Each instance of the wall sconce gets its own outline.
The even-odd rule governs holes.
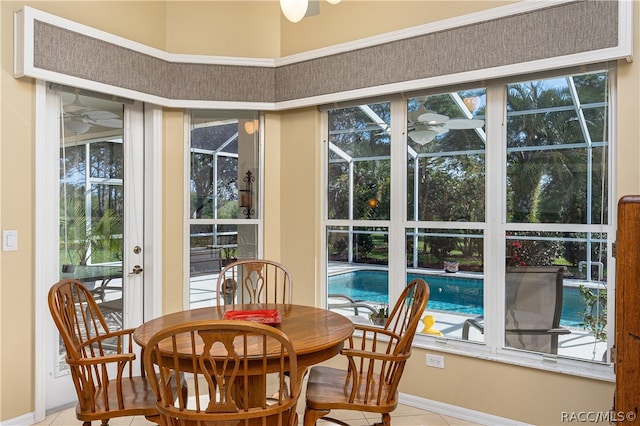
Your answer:
[[[463,102],[470,112],[473,112],[477,109],[480,104],[481,100],[479,96],[474,96],[476,97],[468,97],[463,99]]]
[[[259,121],[256,119],[252,119],[254,120],[249,120],[245,121],[244,126],[244,128],[247,134],[252,135],[257,131],[259,130]]]
[[[256,178],[252,175],[251,171],[247,171],[243,180],[245,184],[245,189],[239,190],[240,199],[239,202],[239,207],[243,208],[243,213],[248,220],[254,214],[254,210],[252,207],[252,185]]]

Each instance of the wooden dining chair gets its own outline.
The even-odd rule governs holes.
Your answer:
[[[315,366],[311,368],[306,389],[306,405],[304,417],[304,426],[313,426],[319,418],[339,424],[345,423],[327,416],[332,409],[352,410],[377,413],[382,415],[382,424],[387,426],[391,424],[390,414],[398,405],[398,386],[407,360],[411,354],[412,343],[420,320],[429,298],[429,287],[425,281],[419,278],[411,281],[405,288],[395,304],[384,327],[355,324],[355,335],[361,334],[361,342],[357,345],[352,336],[348,341],[347,347],[340,352],[347,358],[348,364],[347,369],[342,369],[324,366]]]
[[[66,358],[77,395],[76,417],[86,426],[90,426],[92,421],[100,420],[102,425],[107,425],[112,418],[141,415],[152,421],[158,422],[159,418],[154,394],[146,379],[143,369],[141,375],[133,375],[133,364],[136,358],[132,336],[133,329],[116,330],[111,331],[90,291],[79,280],[65,279],[52,286],[48,295],[48,301],[50,312],[64,343],[66,354]]]
[[[151,381],[151,386],[157,397],[157,405],[162,425],[190,425],[195,426],[214,425],[284,425],[293,426],[298,424],[296,406],[301,390],[296,354],[291,341],[283,332],[274,327],[254,322],[235,320],[210,320],[189,322],[166,328],[153,335],[145,348],[144,363],[148,376],[158,378]],[[191,393],[186,398],[165,383],[176,375],[184,375],[190,384]],[[268,385],[275,386],[281,396],[274,401],[267,396],[274,388],[267,389]],[[279,380],[274,384],[269,382],[268,373],[278,373]],[[283,380],[284,371],[290,371],[292,379],[288,381]]]
[[[256,303],[292,304],[292,281],[291,274],[285,266],[274,261],[262,259],[244,259],[229,264],[223,268],[218,277],[217,284],[217,306]]]

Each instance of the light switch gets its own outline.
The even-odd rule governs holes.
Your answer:
[[[3,230],[2,233],[2,251],[17,251],[17,230]]]

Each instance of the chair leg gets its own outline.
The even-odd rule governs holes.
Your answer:
[[[187,385],[186,382],[182,385],[181,390],[181,392],[185,401],[188,399],[188,392],[189,390]]]
[[[314,426],[318,419],[328,414],[331,410],[318,410],[314,409],[306,408],[304,413],[303,424],[305,426]]]
[[[374,423],[373,426],[391,426],[391,418],[389,413],[383,413],[382,416],[382,421],[379,423]]]
[[[382,416],[382,422],[380,423],[375,423],[374,426],[379,426],[377,425],[386,426],[391,426],[391,417],[389,413],[383,413]]]

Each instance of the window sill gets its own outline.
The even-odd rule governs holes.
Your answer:
[[[502,363],[521,367],[537,369],[560,374],[565,374],[585,378],[610,382],[615,382],[615,375],[612,364],[602,364],[566,358],[561,358],[505,349],[494,352],[489,348],[481,344],[416,335],[413,346],[417,348],[442,352],[484,360]]]

